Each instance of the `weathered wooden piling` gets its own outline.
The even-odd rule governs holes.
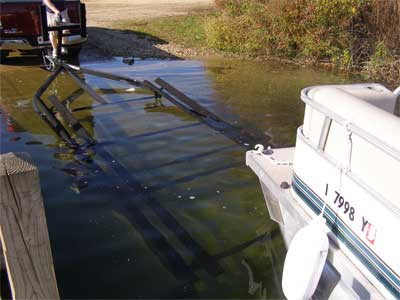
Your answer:
[[[47,226],[37,167],[35,167],[26,154],[9,153],[0,155],[0,231],[1,243],[5,259],[7,272],[13,299],[59,299]]]

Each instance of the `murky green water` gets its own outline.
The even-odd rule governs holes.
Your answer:
[[[66,148],[33,110],[31,103],[32,95],[49,74],[35,66],[10,66],[1,66],[1,152],[28,152],[39,167],[57,279],[61,298],[283,298],[280,283],[285,249],[277,226],[269,220],[257,179],[245,165],[245,150],[222,135],[184,113],[164,100],[165,107],[153,107],[148,95],[126,90],[129,86],[89,76],[84,79],[114,104],[81,111],[75,114],[99,143],[94,148],[75,151]],[[347,78],[342,78],[326,73],[286,66],[226,60],[192,61],[140,61],[130,68],[116,60],[88,65],[88,67],[141,79],[153,79],[160,76],[226,120],[254,132],[271,135],[276,145],[293,144],[296,127],[302,122],[303,104],[298,100],[301,88],[318,83],[346,82]],[[61,76],[50,90],[62,99],[77,88],[67,76]],[[73,108],[93,105],[88,96],[84,94],[73,104]]]

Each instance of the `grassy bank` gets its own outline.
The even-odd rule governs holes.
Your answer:
[[[114,27],[119,29],[132,30],[136,32],[144,37],[153,36],[165,41],[175,43],[187,47],[203,47],[207,46],[206,41],[206,37],[204,27],[211,13],[200,13],[196,14],[192,14],[180,16],[164,17],[137,22],[133,21],[131,22],[127,21],[114,24]]]
[[[318,64],[347,71],[358,71],[372,79],[394,83],[400,79],[400,0],[271,0],[267,1],[257,0],[216,0],[220,13],[215,17],[211,18],[205,23],[206,43],[211,47],[222,50],[257,55],[270,55],[283,58],[288,58],[306,63]]]
[[[193,15],[156,19],[140,23],[128,22],[116,25],[120,28],[128,29],[156,36],[168,42],[172,42],[188,47],[206,47],[225,53],[232,53],[255,57],[271,57],[295,61],[302,64],[316,64],[328,68],[349,72],[358,72],[372,80],[381,81],[393,86],[400,83],[400,0],[250,0],[215,0],[217,11]]]

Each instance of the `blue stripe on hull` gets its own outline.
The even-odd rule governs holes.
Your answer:
[[[324,216],[327,220],[326,224],[338,238],[362,263],[396,298],[400,298],[400,278],[389,268],[383,263],[381,259],[366,246],[336,214],[329,206],[325,207]],[[324,203],[320,197],[316,194],[294,174],[292,185],[293,185],[293,189],[296,193],[316,215],[320,214]]]

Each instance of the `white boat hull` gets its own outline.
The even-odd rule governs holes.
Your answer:
[[[301,97],[306,104],[304,124],[298,128],[295,148],[278,149],[266,151],[247,151],[247,163],[259,177],[271,218],[279,223],[285,240],[288,246],[296,232],[310,222],[312,218],[323,213],[330,242],[328,260],[341,277],[338,283],[342,283],[343,291],[361,299],[400,299],[400,257],[397,239],[400,226],[400,206],[398,177],[400,173],[400,117],[393,115],[399,96],[378,84],[358,84],[354,85],[320,86],[303,89]]]
[[[290,189],[281,189],[281,183],[291,179],[292,173],[292,166],[275,165],[272,161],[264,156],[256,154],[256,151],[248,151],[246,158],[247,165],[258,175],[268,209],[273,219],[278,222],[287,248],[297,231],[309,224],[316,214],[304,204],[302,199],[293,194]],[[329,235],[330,241],[330,245],[327,263],[324,268],[321,279],[317,288],[316,297],[320,299],[381,299],[386,298],[366,277],[363,273],[349,258],[338,245],[338,241],[334,235]],[[275,149],[273,155],[278,157],[284,152],[284,157],[289,158],[294,156],[294,148],[287,148],[285,149]],[[271,211],[271,207],[274,207],[274,211]]]

